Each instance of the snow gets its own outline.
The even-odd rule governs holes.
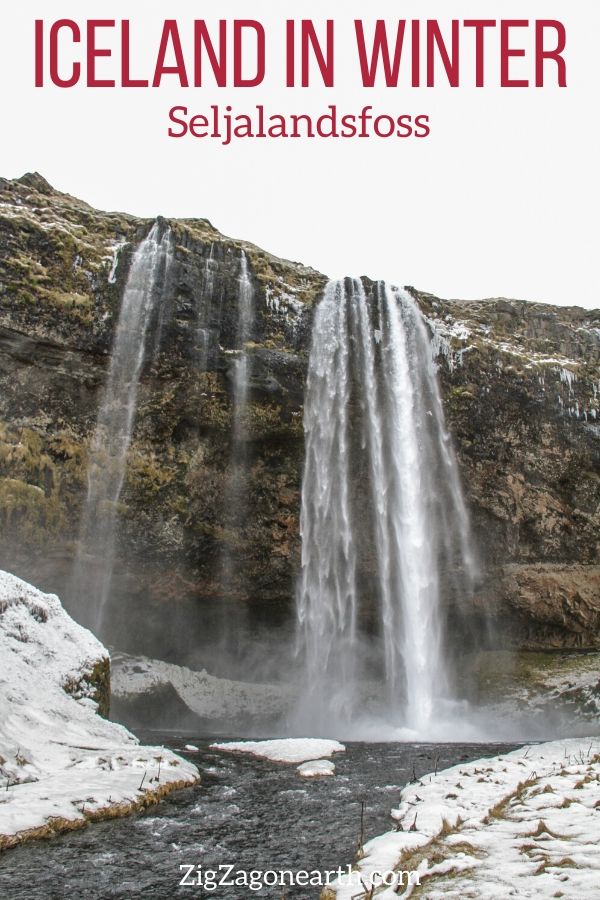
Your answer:
[[[197,746],[190,744],[185,744],[184,749],[188,752],[193,752],[191,753],[199,752],[199,748]]]
[[[291,738],[261,741],[251,741],[215,743],[210,748],[232,752],[238,752],[250,754],[273,761],[285,763],[301,763],[309,761],[313,762],[331,756],[336,753],[345,751],[345,745],[333,740],[309,738]]]
[[[335,764],[329,760],[322,760],[311,760],[301,764],[297,768],[299,775],[303,777],[311,778],[315,777],[332,776],[335,774]]]
[[[419,870],[421,884],[418,896],[433,900],[444,898],[494,900],[499,897],[563,897],[575,900],[597,896],[600,873],[600,817],[599,813],[600,743],[597,739],[572,739],[528,746],[508,754],[456,766],[404,787],[399,808],[391,812],[398,829],[368,841],[357,867],[366,880],[374,874],[400,866],[403,870]],[[336,900],[348,900],[357,893],[344,885],[337,885]],[[409,884],[400,896],[409,898],[415,887]],[[375,892],[376,897],[398,896],[385,891]]]
[[[250,713],[267,717],[281,716],[289,704],[290,691],[284,687],[266,684],[254,684],[219,678],[211,675],[204,670],[198,671],[157,660],[120,654],[113,658],[111,683],[113,694],[120,698],[132,698],[157,689],[169,683],[192,712],[201,717],[216,719],[236,719]]]
[[[290,326],[294,329],[296,327],[304,309],[304,303],[295,296],[294,296],[296,289],[284,283],[280,278],[281,284],[277,289],[268,284],[265,291],[265,301],[267,307],[273,315],[282,319]]]
[[[54,829],[84,825],[89,819],[104,817],[151,802],[174,785],[194,784],[198,777],[196,767],[161,747],[143,747],[126,728],[99,717],[92,687],[86,679],[94,667],[109,654],[97,639],[68,616],[56,596],[44,594],[12,575],[0,571],[0,785],[0,847],[15,844],[26,831],[46,827],[53,820],[64,820],[62,825],[55,823]]]
[[[40,207],[24,204],[12,204],[0,202],[0,217],[11,219],[25,220],[33,223],[37,227],[48,232],[59,231],[74,238],[79,247],[85,247],[94,252],[96,248],[89,242],[85,240],[81,232],[85,232],[85,225],[72,221],[68,214],[63,219],[49,220],[47,216],[59,214],[66,208],[54,202],[52,208],[46,207]],[[32,199],[28,196],[27,200]]]
[[[454,349],[452,341],[466,341],[471,336],[471,332],[465,323],[460,321],[453,321],[447,316],[445,322],[440,319],[424,317],[431,330],[431,344],[432,356],[434,360],[441,355],[446,359],[448,367],[451,372],[458,366],[462,366],[464,354],[474,348],[466,347]]]
[[[53,221],[43,218],[49,214],[50,210],[14,204],[0,203],[0,214],[6,218],[19,219],[25,219],[35,223],[40,228],[47,231],[57,230],[77,238],[80,244],[89,247],[93,246],[82,239],[80,235],[73,233],[72,229],[83,230],[84,226],[69,220]]]
[[[465,354],[474,350],[475,346],[466,346],[466,343],[476,331],[481,341],[503,354],[514,357],[522,361],[526,369],[552,367],[559,375],[561,382],[567,385],[572,394],[573,382],[577,380],[577,374],[569,368],[579,369],[579,362],[570,358],[561,356],[550,356],[533,350],[528,346],[523,346],[516,334],[513,342],[494,339],[491,326],[479,324],[473,329],[465,322],[447,315],[443,320],[435,317],[425,318],[431,332],[432,355],[435,361],[440,355],[444,357],[451,372],[457,367],[463,365]],[[503,368],[500,359],[497,364],[499,369]],[[456,347],[457,343],[465,345]]]

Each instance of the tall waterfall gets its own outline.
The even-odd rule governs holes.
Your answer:
[[[412,298],[405,292],[379,283],[369,304],[360,280],[330,281],[315,316],[304,416],[306,451],[301,510],[302,566],[297,598],[299,633],[306,671],[305,704],[313,723],[317,707],[321,712],[320,728],[351,722],[369,706],[369,694],[376,693],[388,720],[424,736],[444,701],[453,694],[445,638],[444,601],[450,594],[460,600],[473,588],[474,564],[470,547],[468,518],[444,417],[427,328]]]
[[[171,231],[167,228],[161,236],[159,224],[155,223],[147,236],[139,245],[133,256],[123,297],[112,350],[108,375],[98,413],[88,469],[88,491],[81,524],[78,556],[76,561],[73,587],[81,617],[90,627],[101,631],[113,573],[118,505],[125,477],[127,457],[135,419],[138,386],[146,351],[148,327],[165,282],[172,257]]]

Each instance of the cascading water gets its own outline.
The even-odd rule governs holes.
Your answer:
[[[474,574],[468,520],[455,461],[444,419],[429,338],[421,313],[408,293],[379,283],[370,305],[361,281],[330,282],[315,315],[305,405],[306,454],[301,507],[302,567],[297,599],[300,643],[308,676],[298,716],[314,724],[317,710],[322,714],[317,728],[347,728],[373,706],[373,693],[377,693],[386,720],[426,736],[444,701],[452,696],[445,631],[445,602],[460,600],[472,590]]]
[[[209,322],[211,313],[214,290],[214,281],[216,264],[214,258],[214,243],[211,243],[210,250],[205,262],[202,295],[202,303],[198,304],[197,344],[198,348],[197,354],[198,368],[202,373],[207,370],[210,347],[210,331]]]
[[[73,594],[82,622],[101,633],[113,573],[118,504],[124,482],[127,458],[135,420],[138,386],[145,355],[149,324],[165,283],[172,257],[172,245],[170,229],[162,231],[156,222],[133,256],[122,301],[112,352],[107,380],[98,413],[96,426],[91,445],[88,473],[88,490],[81,523],[79,547],[73,582]]]
[[[316,315],[310,359],[304,417],[306,441],[300,527],[302,538],[302,568],[298,599],[298,616],[302,631],[309,683],[309,693],[328,698],[327,708],[339,709],[342,718],[351,714],[353,699],[346,687],[355,682],[354,672],[356,661],[356,552],[350,512],[349,407],[350,397],[348,315],[343,283],[330,281]]]
[[[238,280],[236,343],[237,355],[233,365],[231,451],[230,464],[224,498],[224,520],[233,533],[245,520],[247,503],[246,492],[244,484],[247,471],[246,422],[248,398],[250,367],[246,345],[250,337],[254,316],[254,291],[249,272],[246,254],[242,250],[240,258],[240,268]],[[227,592],[233,589],[238,572],[238,567],[232,547],[225,544],[222,562],[223,580]],[[224,625],[224,631],[229,638],[229,627]]]
[[[240,259],[240,269],[238,299],[238,323],[236,339],[240,352],[235,364],[233,384],[233,453],[235,465],[244,454],[244,435],[249,383],[249,363],[246,345],[249,339],[252,325],[254,306],[253,286],[249,274],[246,253],[242,251]]]

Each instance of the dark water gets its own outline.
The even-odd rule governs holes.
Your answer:
[[[319,887],[267,888],[254,892],[248,887],[223,887],[210,892],[203,887],[179,887],[180,865],[202,866],[203,870],[229,864],[240,870],[332,870],[353,862],[361,830],[361,802],[364,806],[364,840],[390,829],[390,809],[397,804],[400,788],[415,775],[419,777],[438,768],[512,749],[517,745],[485,744],[346,744],[347,752],[334,757],[337,771],[335,778],[303,779],[296,774],[295,767],[209,750],[209,741],[154,733],[145,736],[150,743],[162,743],[179,752],[187,742],[200,747],[200,754],[186,754],[197,763],[203,777],[200,786],[173,795],[161,804],[133,817],[107,822],[12,850],[0,855],[0,899],[5,900],[67,900],[117,898],[153,898],[159,900],[174,897],[215,898],[319,898]]]

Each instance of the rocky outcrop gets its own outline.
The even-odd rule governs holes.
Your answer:
[[[119,551],[113,584],[112,635],[124,650],[202,667],[231,678],[244,677],[248,660],[223,668],[223,635],[231,639],[231,620],[240,646],[252,634],[258,678],[268,677],[273,641],[292,630],[294,582],[299,564],[298,518],[303,450],[302,408],[313,309],[327,278],[298,263],[280,260],[246,242],[223,237],[207,220],[170,220],[176,250],[168,287],[153,327],[138,396],[137,418],[119,510]],[[475,620],[491,610],[501,640],[523,646],[598,646],[600,631],[596,612],[600,494],[600,312],[497,299],[471,303],[443,300],[413,290],[434,337],[448,423],[453,434],[472,517],[484,576],[471,611]],[[132,250],[152,224],[127,215],[99,212],[51,187],[37,174],[0,182],[0,564],[68,598],[91,435]],[[255,291],[255,316],[247,349],[251,375],[246,427],[244,490],[249,514],[232,517],[226,507],[231,450],[233,369],[240,350],[236,343],[239,264],[244,250]],[[225,560],[232,577],[223,576]]]
[[[501,593],[511,614],[510,619],[513,628],[518,625],[516,639],[524,649],[533,649],[542,646],[555,649],[566,647],[587,648],[600,646],[600,566],[546,564],[507,566],[501,588]],[[502,606],[496,614],[500,620],[504,611]]]
[[[262,733],[275,734],[296,698],[293,688],[286,684],[253,684],[216,678],[205,671],[194,671],[158,660],[115,654],[112,658],[112,690],[113,712],[119,721],[133,728],[151,725],[160,720],[162,727],[200,729],[210,734],[225,734],[235,729],[240,733],[257,729]]]
[[[3,785],[0,809],[0,852],[29,840],[87,826],[89,822],[118,817],[156,803],[173,789],[193,786],[200,779],[196,767],[162,747],[144,747],[122,726],[97,715],[103,702],[107,712],[109,663],[107,650],[92,634],[67,616],[57,596],[44,594],[13,575],[0,571],[0,776]]]

